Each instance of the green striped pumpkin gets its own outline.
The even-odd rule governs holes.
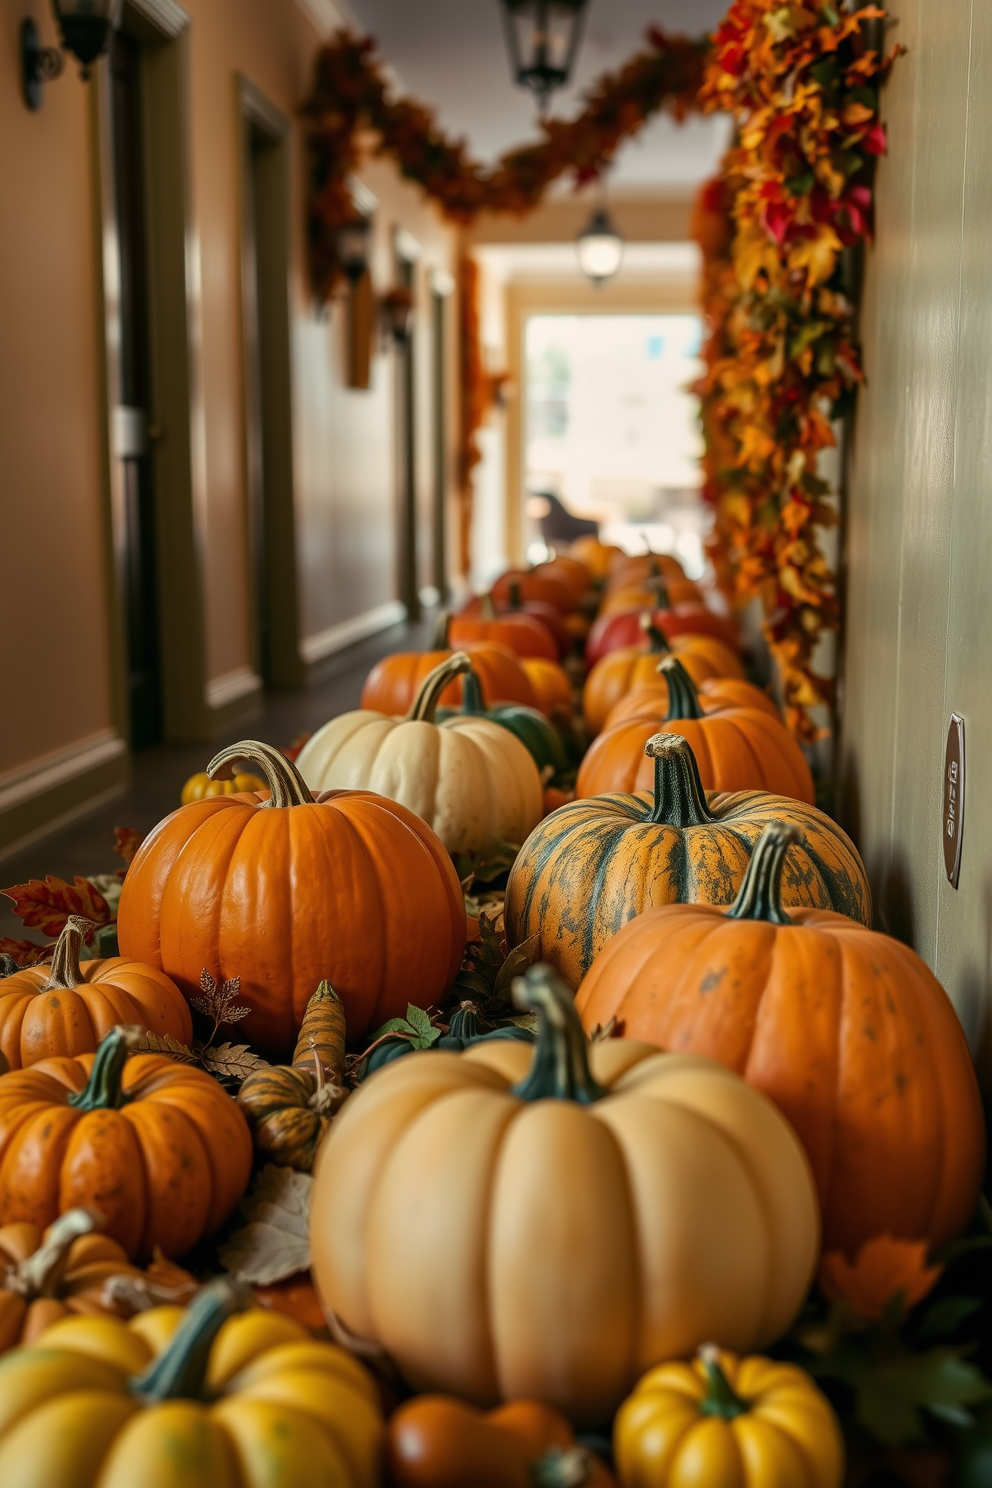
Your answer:
[[[679,734],[657,734],[644,746],[655,765],[654,793],[595,795],[561,807],[540,823],[526,840],[509,875],[504,911],[507,942],[512,948],[535,934],[539,939],[535,960],[550,963],[575,989],[596,955],[626,922],[650,907],[676,903],[732,904],[753,851],[768,821],[786,819],[802,827],[806,845],[790,847],[783,872],[782,895],[785,905],[830,908],[870,925],[870,888],[857,850],[839,826],[814,806],[762,791],[705,794],[691,748]]]
[[[486,706],[478,679],[473,670],[463,676],[463,701],[459,709],[437,709],[435,720],[439,723],[449,718],[465,716],[483,717],[506,728],[525,745],[541,771],[550,766],[554,778],[569,767],[560,736],[544,714],[533,708],[520,704],[507,702]]]

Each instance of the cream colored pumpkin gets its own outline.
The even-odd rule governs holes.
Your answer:
[[[483,1406],[514,1398],[542,1398],[584,1425],[604,1424],[643,1371],[711,1340],[738,1351],[766,1345],[786,1331],[803,1301],[815,1267],[819,1237],[818,1209],[809,1164],[795,1134],[771,1104],[719,1064],[699,1057],[660,1053],[648,1045],[613,1039],[586,1045],[564,984],[542,965],[514,984],[518,1005],[536,1008],[542,1025],[536,1047],[509,1041],[475,1045],[464,1054],[424,1051],[387,1066],[367,1080],[338,1116],[318,1156],[311,1214],[312,1272],[323,1301],[352,1333],[383,1346],[415,1390],[453,1392]]]
[[[543,815],[541,778],[529,750],[507,729],[482,717],[456,717],[436,725],[434,714],[440,695],[455,676],[472,669],[469,656],[457,652],[427,675],[407,718],[396,718],[370,710],[355,710],[331,720],[310,738],[295,762],[306,783],[315,792],[338,788],[371,790],[403,804],[429,823],[450,853],[481,853],[501,842],[522,843]]]

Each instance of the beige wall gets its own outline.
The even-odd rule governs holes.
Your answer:
[[[840,765],[845,816],[860,841],[874,885],[880,922],[917,947],[948,987],[973,1042],[987,1044],[992,995],[992,696],[989,663],[992,622],[992,194],[992,7],[980,0],[950,0],[937,8],[921,0],[900,0],[896,34],[909,52],[896,66],[883,100],[890,150],[878,174],[877,243],[868,258],[862,325],[869,385],[861,397],[854,436],[847,521],[847,611]],[[962,868],[957,892],[945,880],[942,853],[942,776],[946,730],[952,710],[967,719],[967,773]]]

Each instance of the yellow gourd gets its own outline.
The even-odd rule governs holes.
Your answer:
[[[186,781],[181,794],[181,805],[187,805],[195,801],[216,796],[263,791],[267,789],[266,781],[253,773],[240,772],[225,780],[214,779],[206,772],[197,772]]]

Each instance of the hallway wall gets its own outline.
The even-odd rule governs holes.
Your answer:
[[[988,268],[992,227],[992,8],[978,0],[950,0],[936,8],[922,0],[899,0],[893,37],[908,48],[882,95],[890,148],[877,173],[877,245],[869,252],[861,321],[868,385],[860,397],[851,452],[846,540],[847,600],[840,764],[843,812],[866,857],[881,925],[915,945],[948,988],[988,1075],[992,1070],[992,700],[988,654],[992,625],[992,283]],[[966,720],[965,818],[959,888],[946,882],[942,855],[944,742],[952,711]]]

